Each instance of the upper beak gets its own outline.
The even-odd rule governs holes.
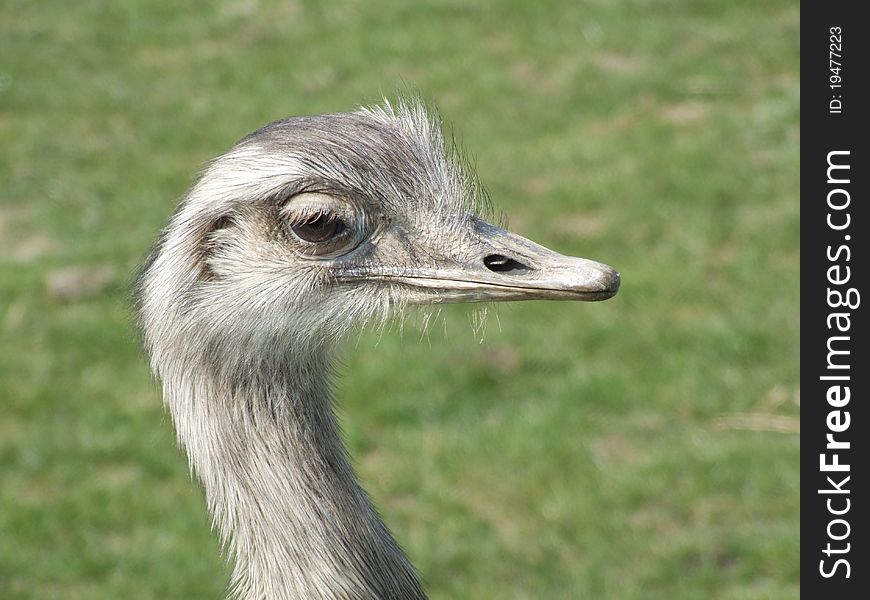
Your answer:
[[[598,301],[608,299],[616,294],[620,285],[620,274],[609,266],[592,260],[561,255],[518,235],[479,220],[476,225],[478,236],[472,248],[462,248],[461,257],[449,257],[430,268],[402,268],[381,270],[375,278],[400,283],[423,292],[419,298],[420,302],[446,303],[533,300],[565,300]]]

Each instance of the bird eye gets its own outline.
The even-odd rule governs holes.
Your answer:
[[[364,212],[350,199],[319,192],[303,192],[290,198],[280,210],[283,227],[292,239],[292,250],[302,256],[321,260],[334,259],[354,250],[369,232],[368,222]]]
[[[347,230],[347,225],[337,215],[320,212],[313,214],[290,226],[294,234],[299,238],[304,241],[312,243],[322,243],[328,241],[341,235]]]

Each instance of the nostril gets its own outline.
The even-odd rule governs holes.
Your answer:
[[[515,260],[505,256],[497,254],[492,254],[487,256],[483,259],[484,265],[493,272],[506,272],[527,271],[531,269],[528,266]]]

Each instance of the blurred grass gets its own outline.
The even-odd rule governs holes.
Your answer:
[[[128,312],[127,280],[200,166],[250,130],[284,115],[349,109],[408,84],[421,90],[453,125],[512,228],[554,248],[614,264],[623,272],[623,289],[613,301],[595,305],[529,303],[500,307],[481,344],[458,307],[420,343],[418,332],[365,333],[348,345],[340,394],[347,437],[363,480],[426,581],[433,598],[795,598],[799,592],[798,286],[799,6],[792,2],[495,2],[278,2],[0,2],[0,598],[220,598],[228,577],[206,515],[139,351]]]

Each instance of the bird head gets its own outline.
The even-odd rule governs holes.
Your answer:
[[[542,299],[594,301],[610,298],[618,291],[620,277],[612,268],[592,260],[564,256],[488,222],[480,216],[485,197],[475,179],[445,144],[440,123],[420,104],[364,108],[357,112],[285,119],[255,131],[210,164],[179,207],[146,264],[139,284],[140,312],[148,345],[173,334],[218,339],[240,349],[255,344],[279,345],[285,335],[291,344],[337,338],[356,322],[391,313],[405,305]]]

